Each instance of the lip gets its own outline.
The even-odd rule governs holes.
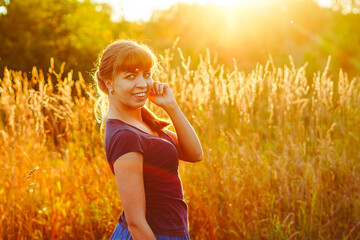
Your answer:
[[[136,99],[142,101],[140,100],[145,100],[147,98],[148,94],[148,92],[138,92],[133,94],[132,94]],[[140,93],[145,93],[145,95],[143,96],[137,96],[134,94],[139,94]]]

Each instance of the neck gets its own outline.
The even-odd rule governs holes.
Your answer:
[[[135,122],[143,122],[141,112],[141,108],[130,108],[126,106],[123,106],[120,104],[115,105],[110,102],[109,105],[109,109],[107,114],[107,118],[113,119],[111,118],[119,119],[126,122],[130,123]]]

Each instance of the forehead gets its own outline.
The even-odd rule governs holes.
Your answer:
[[[122,56],[119,57],[117,62],[115,63],[116,65],[116,71],[117,73],[124,72],[133,72],[133,73],[141,71],[146,71],[152,68],[154,64],[154,60],[152,56],[146,51],[142,49],[133,49],[135,50],[130,51],[126,54]]]
[[[148,72],[151,72],[151,69],[141,69],[137,68],[133,70],[131,70],[121,71],[117,73],[117,76],[123,77],[124,76],[127,74],[140,74]]]
[[[126,70],[121,72],[128,73],[138,73],[151,71],[151,68],[144,69],[134,68],[136,69]]]

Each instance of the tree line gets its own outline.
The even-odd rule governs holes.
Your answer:
[[[199,62],[199,54],[204,54],[207,50],[217,58],[218,63],[232,67],[235,60],[239,69],[249,71],[255,67],[257,62],[264,63],[271,57],[279,66],[288,63],[290,54],[297,66],[309,61],[308,72],[320,70],[325,66],[328,56],[332,56],[331,66],[335,75],[340,67],[352,75],[356,75],[360,69],[360,15],[355,12],[344,14],[340,2],[333,1],[334,6],[340,6],[335,9],[320,7],[314,0],[297,0],[291,1],[281,0],[265,1],[261,4],[255,3],[229,8],[216,6],[212,4],[203,5],[179,3],[166,10],[155,11],[148,22],[130,22],[123,19],[119,22],[111,21],[112,8],[108,5],[95,3],[89,0],[0,0],[1,5],[6,7],[6,14],[0,14],[0,70],[5,67],[28,72],[35,66],[46,71],[51,57],[55,58],[55,64],[59,65],[65,61],[67,70],[81,71],[88,81],[97,61],[98,55],[104,47],[116,39],[125,37],[142,41],[149,44],[157,54],[174,45],[174,41],[179,38],[178,45],[186,56],[192,56],[192,64]],[[351,7],[357,9],[359,1],[351,1]]]

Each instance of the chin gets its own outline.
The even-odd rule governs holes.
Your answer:
[[[133,105],[132,107],[135,108],[141,108],[145,106],[145,104],[146,100],[144,103],[138,103]]]

